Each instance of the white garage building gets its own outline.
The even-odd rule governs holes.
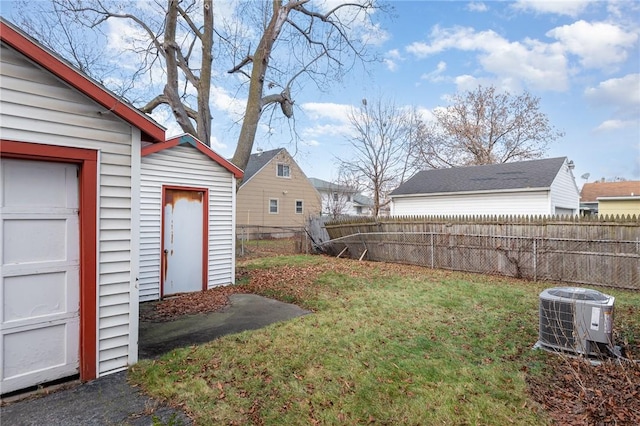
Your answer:
[[[579,213],[579,192],[572,173],[573,165],[566,157],[543,159],[499,164],[427,170],[418,173],[391,192],[391,216],[420,215],[428,216],[544,215],[575,215]]]
[[[0,151],[1,155],[0,190],[1,210],[0,239],[1,279],[0,393],[4,394],[57,379],[76,375],[85,381],[123,369],[137,361],[138,297],[137,285],[139,249],[138,241],[140,164],[142,141],[153,143],[164,141],[164,129],[134,108],[79,72],[6,21],[0,20],[1,57],[0,78]]]

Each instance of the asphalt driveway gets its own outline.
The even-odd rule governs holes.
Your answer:
[[[0,425],[61,425],[146,425],[161,424],[188,425],[193,424],[185,413],[154,400],[128,384],[126,380],[126,370],[84,384],[72,383],[48,394],[41,392],[22,399],[5,401],[0,409]],[[263,327],[273,323],[290,319],[311,313],[297,306],[250,294],[237,294],[229,296],[230,305],[215,313],[191,315],[169,322],[140,322],[139,359],[153,358],[178,347],[205,343],[224,335]]]

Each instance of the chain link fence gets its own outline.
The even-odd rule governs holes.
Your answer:
[[[309,237],[304,227],[285,227],[263,226],[238,226],[236,229],[236,257],[241,258],[259,257],[279,255],[310,253],[312,249]]]
[[[324,250],[334,255],[379,261],[414,264],[433,268],[501,275],[534,280],[542,280],[640,290],[640,241],[606,240],[513,236],[478,235],[432,232],[364,232],[336,238],[322,244]]]

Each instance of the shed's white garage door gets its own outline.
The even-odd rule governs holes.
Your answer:
[[[0,176],[1,224],[0,228],[1,238],[0,256],[1,260],[0,295],[1,319],[0,362],[1,394],[79,373],[79,257],[78,168],[73,164],[6,159],[2,159]]]

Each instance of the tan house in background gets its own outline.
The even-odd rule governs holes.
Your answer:
[[[598,198],[599,210],[599,215],[604,216],[604,215],[615,216],[619,215],[624,216],[631,215],[640,216],[640,195],[633,195],[635,196],[621,197],[602,197]]]
[[[619,182],[601,182],[585,183],[581,191],[580,207],[582,214],[615,215],[640,215],[640,181],[621,181]]]
[[[244,179],[237,193],[236,226],[262,226],[295,227],[304,226],[310,216],[319,215],[321,208],[321,196],[285,148],[279,148],[269,151],[259,152],[251,155],[244,174]]]

